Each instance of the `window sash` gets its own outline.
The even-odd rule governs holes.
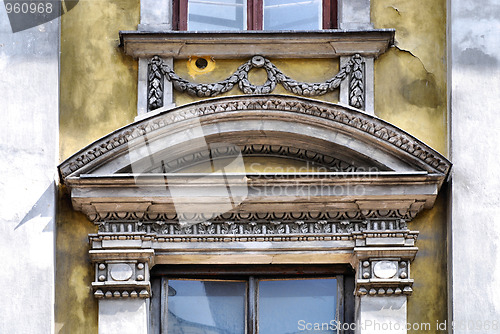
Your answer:
[[[246,290],[241,296],[246,300],[243,311],[245,316],[240,328],[244,330],[244,333],[253,334],[263,330],[261,326],[259,331],[259,320],[263,321],[263,315],[262,310],[265,304],[264,298],[260,290],[265,288],[260,285],[271,282],[283,283],[288,285],[294,281],[315,281],[316,285],[321,280],[328,280],[335,279],[336,289],[333,293],[336,297],[335,304],[335,310],[325,321],[329,323],[332,320],[343,321],[340,310],[342,309],[343,297],[343,278],[340,274],[334,277],[314,277],[282,278],[266,278],[250,276],[245,280],[219,279],[201,279],[169,277],[161,277],[161,286],[168,292],[161,291],[161,302],[163,309],[161,314],[162,333],[170,333],[172,328],[168,321],[173,319],[174,313],[170,311],[172,301],[168,299],[174,296],[171,291],[176,291],[172,286],[184,285],[180,282],[206,282],[212,286],[221,282],[228,283],[227,288],[231,290],[230,283],[246,283]],[[193,320],[181,318],[180,319],[187,321],[186,325],[196,325],[202,327],[206,327],[209,332],[216,329],[221,330],[217,327],[209,328],[209,325],[201,322],[190,324]],[[210,298],[214,298],[213,295],[206,294],[198,300],[198,304],[192,307],[203,307],[199,304],[206,304]],[[299,319],[290,319],[297,322],[297,328]],[[273,291],[279,290],[279,284]],[[184,298],[189,298],[189,296],[181,296]],[[199,313],[199,318],[203,315]],[[177,301],[175,306],[178,306]],[[309,319],[305,316],[304,319]],[[310,323],[316,323],[316,321]]]
[[[322,0],[294,0],[293,2],[280,0],[263,0],[263,13],[262,17],[263,21],[263,30],[318,30],[322,29],[322,19],[323,15],[322,10],[323,9]],[[285,19],[279,20],[273,20],[272,17],[280,17]],[[307,15],[312,15],[308,17]]]
[[[263,22],[264,20],[264,15],[263,0],[246,0],[246,30],[263,30],[264,26]],[[319,23],[323,29],[337,29],[337,0],[320,0],[322,3]],[[188,30],[188,0],[173,0],[173,30]],[[218,0],[194,0],[197,1],[216,3]],[[312,0],[303,0],[306,2],[310,2]]]
[[[246,22],[247,8],[247,1],[243,0],[220,0],[188,0],[187,21],[187,29],[191,31],[222,30],[246,30],[247,26]],[[206,15],[207,13],[211,13],[211,15]]]
[[[167,322],[162,320],[168,313],[168,279],[186,279],[203,280],[246,281],[248,286],[246,312],[247,318],[246,333],[251,334],[257,332],[257,306],[256,294],[252,295],[248,292],[257,291],[259,280],[269,280],[273,279],[284,280],[300,279],[337,278],[337,310],[336,319],[342,322],[352,323],[354,319],[354,274],[351,266],[339,264],[330,264],[328,265],[195,265],[181,265],[155,266],[151,274],[152,296],[150,300],[151,316],[151,333],[157,334],[162,333],[167,333]],[[343,334],[350,334],[352,331],[344,331]]]

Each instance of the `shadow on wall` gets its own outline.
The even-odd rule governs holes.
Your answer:
[[[15,230],[27,223],[31,221],[40,220],[44,223],[46,220],[46,226],[44,227],[43,232],[54,232],[54,209],[56,198],[56,187],[55,182],[49,183],[49,185],[30,210],[20,222],[14,229]]]
[[[498,59],[493,56],[488,54],[477,48],[466,48],[464,51],[457,50],[458,55],[457,59],[459,64],[465,66],[473,67],[481,69],[488,68],[496,68],[498,65]]]

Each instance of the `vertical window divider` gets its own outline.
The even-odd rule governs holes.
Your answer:
[[[188,27],[187,28],[188,16],[188,0],[174,0],[172,4],[172,16],[173,30],[184,31],[186,31]]]
[[[338,1],[336,0],[323,0],[322,5],[322,11],[323,9],[322,17],[323,19],[322,24],[322,28],[325,29],[337,29],[338,15]]]
[[[247,30],[263,30],[263,0],[247,0]]]
[[[343,275],[338,275],[336,276],[337,284],[337,304],[335,317],[338,322],[338,324],[343,324],[344,320],[344,279]],[[339,334],[345,332],[341,329],[336,331],[339,333]]]
[[[254,5],[253,1],[246,1],[247,19],[247,30],[254,30],[254,21],[253,23],[254,17]]]
[[[161,281],[161,307],[160,305],[161,310],[160,333],[162,334],[167,334],[168,316],[168,279],[162,276]]]
[[[247,311],[248,317],[248,324],[247,328],[248,330],[247,334],[257,334],[257,297],[258,293],[257,289],[258,289],[255,277],[251,275],[248,279],[248,313]]]

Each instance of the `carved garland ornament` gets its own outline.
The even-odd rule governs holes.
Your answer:
[[[245,94],[269,94],[274,91],[277,84],[281,84],[288,92],[303,96],[319,96],[338,89],[342,81],[351,75],[349,87],[349,104],[356,108],[362,109],[364,105],[364,87],[363,58],[358,54],[354,54],[334,77],[322,83],[307,83],[295,81],[283,73],[269,60],[261,56],[255,56],[241,66],[228,78],[220,82],[208,84],[193,83],[181,78],[158,56],[154,56],[149,63],[148,86],[148,109],[153,110],[163,106],[163,76],[173,83],[173,87],[180,92],[185,92],[191,96],[204,97],[214,97],[229,91],[237,84],[240,90]],[[267,73],[267,81],[262,85],[258,86],[251,84],[248,78],[248,72],[254,68],[264,68]]]

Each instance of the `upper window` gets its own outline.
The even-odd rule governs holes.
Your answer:
[[[174,0],[174,29],[179,30],[199,31],[256,30],[309,30],[332,29],[337,27],[337,0]]]

